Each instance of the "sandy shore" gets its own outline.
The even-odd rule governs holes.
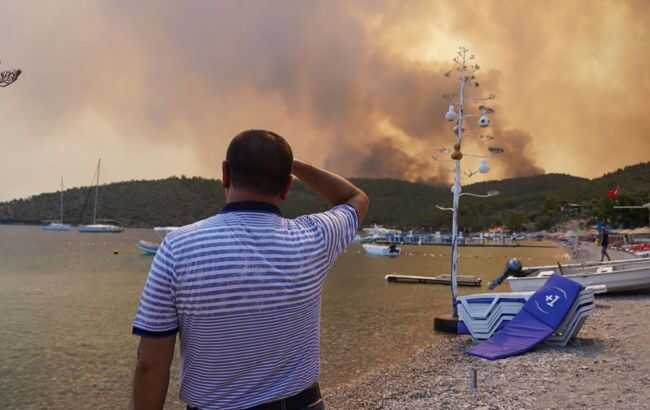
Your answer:
[[[408,362],[374,372],[354,382],[335,389],[325,389],[324,393],[329,409],[550,409],[560,408],[581,409],[650,409],[650,292],[630,295],[598,296],[595,312],[590,316],[577,338],[564,348],[544,346],[525,355],[492,362],[468,356],[464,352],[473,343],[469,337],[449,336],[441,342],[415,352]],[[593,259],[594,254],[599,256],[597,248],[590,244],[583,244],[578,258]],[[474,393],[470,389],[469,377],[471,369],[477,369],[478,388]],[[609,253],[614,259],[623,255],[613,251]]]

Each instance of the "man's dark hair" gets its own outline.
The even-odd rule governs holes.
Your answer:
[[[226,158],[229,165],[231,182],[234,187],[268,195],[274,195],[279,194],[290,180],[293,161],[293,156],[291,148],[284,138],[277,134],[266,130],[247,130],[234,137],[228,148]]]

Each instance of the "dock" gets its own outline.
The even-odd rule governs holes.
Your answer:
[[[408,275],[388,274],[384,277],[386,282],[403,283],[413,283],[432,284],[451,285],[451,275],[427,276]],[[457,278],[457,282],[458,286],[479,287],[481,286],[481,278],[473,276],[459,275]]]
[[[531,245],[522,244],[515,242],[507,242],[503,243],[499,242],[487,242],[483,243],[479,242],[459,242],[458,245],[460,247],[476,247],[493,248],[491,247],[502,248],[529,247]],[[384,245],[396,245],[400,246],[404,245],[419,246],[438,246],[449,247],[451,242],[424,242],[420,243],[414,242],[398,242],[392,241],[380,240],[378,241],[374,241],[373,243]]]

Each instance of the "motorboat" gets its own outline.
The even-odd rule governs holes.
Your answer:
[[[512,270],[508,269],[490,285],[491,289],[506,278],[512,290],[517,292],[526,291],[534,291],[542,287],[550,276],[557,273],[581,284],[586,287],[591,286],[604,286],[608,293],[643,290],[650,289],[650,259],[644,258],[636,258],[601,262],[592,262],[552,266],[554,265],[524,268]]]
[[[136,245],[139,250],[145,255],[151,255],[149,256],[155,255],[160,245],[157,243],[143,240],[139,240]],[[168,233],[176,230],[180,228],[176,226],[161,226],[157,227],[154,227],[153,230],[159,233],[161,233],[163,237]]]
[[[362,229],[362,232],[359,236],[359,241],[363,243],[369,243],[381,241],[386,241],[397,236],[402,235],[400,230],[386,228],[382,226],[376,224],[371,227]]]
[[[384,256],[399,256],[401,251],[400,247],[393,245],[364,244],[362,246],[366,253],[371,255]]]
[[[162,233],[166,235],[168,233],[176,230],[180,228],[179,226],[158,226],[153,228],[154,231]]]
[[[158,249],[159,245],[159,244],[156,243],[143,240],[139,240],[137,244],[138,249],[144,254],[147,255],[155,255]]]
[[[122,226],[110,224],[91,224],[89,225],[83,225],[79,227],[79,232],[84,233],[121,233],[124,229]]]

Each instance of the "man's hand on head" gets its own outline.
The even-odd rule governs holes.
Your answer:
[[[318,193],[324,198],[333,206],[347,203],[354,207],[357,212],[359,223],[366,217],[369,204],[369,199],[365,193],[351,182],[345,178],[336,174],[306,163],[298,159],[294,159],[292,169],[292,174],[304,182],[305,184]]]

